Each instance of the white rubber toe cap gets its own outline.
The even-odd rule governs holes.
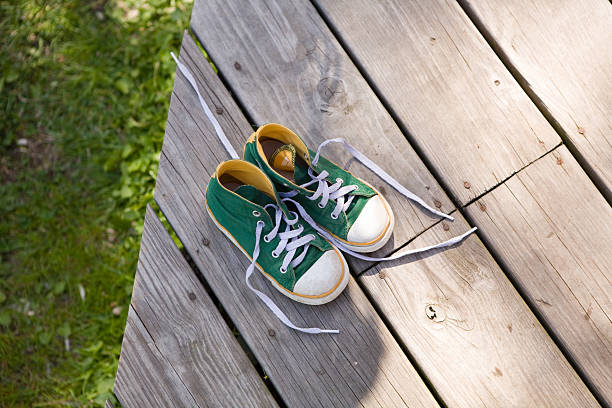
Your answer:
[[[306,272],[296,283],[293,289],[293,292],[301,295],[314,296],[322,295],[335,289],[343,278],[343,273],[347,275],[348,271],[344,271],[344,265],[337,251],[333,250],[329,250],[324,253]]]
[[[355,243],[372,243],[383,236],[390,224],[391,216],[380,196],[376,195],[369,199],[362,210],[357,219],[350,229],[347,235],[347,241]]]

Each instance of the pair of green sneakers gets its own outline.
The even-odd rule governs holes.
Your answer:
[[[310,159],[314,155],[297,135],[285,127],[277,124],[268,124],[259,128],[247,141],[244,151],[244,160],[231,160],[220,164],[209,182],[206,192],[207,210],[221,231],[250,257],[258,246],[259,254],[256,265],[275,287],[288,297],[299,302],[314,305],[324,304],[336,298],[347,285],[349,276],[347,264],[340,250],[316,230],[317,226],[355,252],[368,252],[378,249],[387,242],[393,229],[394,217],[386,201],[373,187],[322,157],[315,162]],[[314,221],[313,226],[297,213],[304,212]]]
[[[316,152],[309,149],[298,135],[280,124],[267,124],[262,126],[247,139],[244,149],[244,160],[240,160],[213,114],[200,94],[194,76],[173,56],[178,66],[196,92],[200,105],[214,127],[220,141],[233,159],[219,164],[208,185],[205,193],[206,209],[217,226],[252,262],[246,272],[246,283],[282,322],[291,328],[308,333],[334,333],[338,331],[296,327],[267,295],[251,286],[249,279],[256,266],[281,293],[298,302],[313,305],[319,305],[332,301],[344,290],[349,280],[349,270],[342,252],[368,260],[377,261],[395,259],[426,250],[454,245],[472,233],[475,229],[443,243],[426,248],[411,250],[385,258],[373,258],[361,254],[374,251],[386,244],[392,233],[395,220],[389,204],[375,188],[322,156],[321,149],[329,143],[342,143],[353,156],[401,193],[436,215],[450,219],[451,217],[430,207],[421,199],[406,189],[374,163],[342,139],[330,139],[321,144]]]

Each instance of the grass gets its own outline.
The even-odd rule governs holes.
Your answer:
[[[9,1],[0,3],[1,58],[0,63],[0,270],[0,406],[100,406],[111,393],[134,276],[146,203],[151,201],[175,69],[168,51],[178,50],[183,31],[187,26],[192,3],[184,1],[138,0],[95,1]]]

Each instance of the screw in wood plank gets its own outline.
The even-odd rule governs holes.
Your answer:
[[[208,245],[209,247],[210,242],[207,238],[203,237],[205,238],[202,238],[202,244],[207,247]]]
[[[379,274],[379,278],[381,279],[385,279],[386,275],[387,274],[383,271],[380,271]]]
[[[219,114],[223,114],[223,109],[221,107],[217,107],[216,109],[216,113]]]
[[[486,210],[486,205],[484,203],[480,202],[478,202],[479,207],[481,211],[485,212]]]
[[[241,66],[240,63],[236,62],[234,64],[234,68],[239,71],[241,70]]]
[[[563,163],[563,161],[561,157],[558,157],[556,161],[556,162],[558,165],[562,165]]]
[[[189,292],[188,294],[188,298],[192,301],[195,301],[196,300],[196,296],[193,292]]]
[[[444,222],[443,221],[442,226],[444,231],[449,231],[450,228],[448,224]]]
[[[499,80],[495,80],[494,83],[497,87],[498,86],[500,85],[500,81]]]
[[[577,133],[584,135],[585,133],[585,129],[582,127],[578,127],[577,131],[579,132]]]
[[[464,182],[464,186],[466,189],[470,189],[471,188],[471,184],[467,181]]]
[[[268,332],[269,336],[271,337],[275,337],[275,331],[273,329],[269,329]]]
[[[440,208],[441,208],[441,203],[440,201],[436,199],[435,201],[434,199],[434,203],[435,207]]]

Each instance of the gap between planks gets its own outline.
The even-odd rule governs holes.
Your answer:
[[[570,136],[543,101],[530,85],[527,80],[511,60],[511,59],[481,19],[469,0],[456,0],[460,6],[490,47],[526,94],[560,137],[570,152],[574,157],[598,190],[610,205],[612,205],[612,193],[604,181],[591,165],[573,142]]]

